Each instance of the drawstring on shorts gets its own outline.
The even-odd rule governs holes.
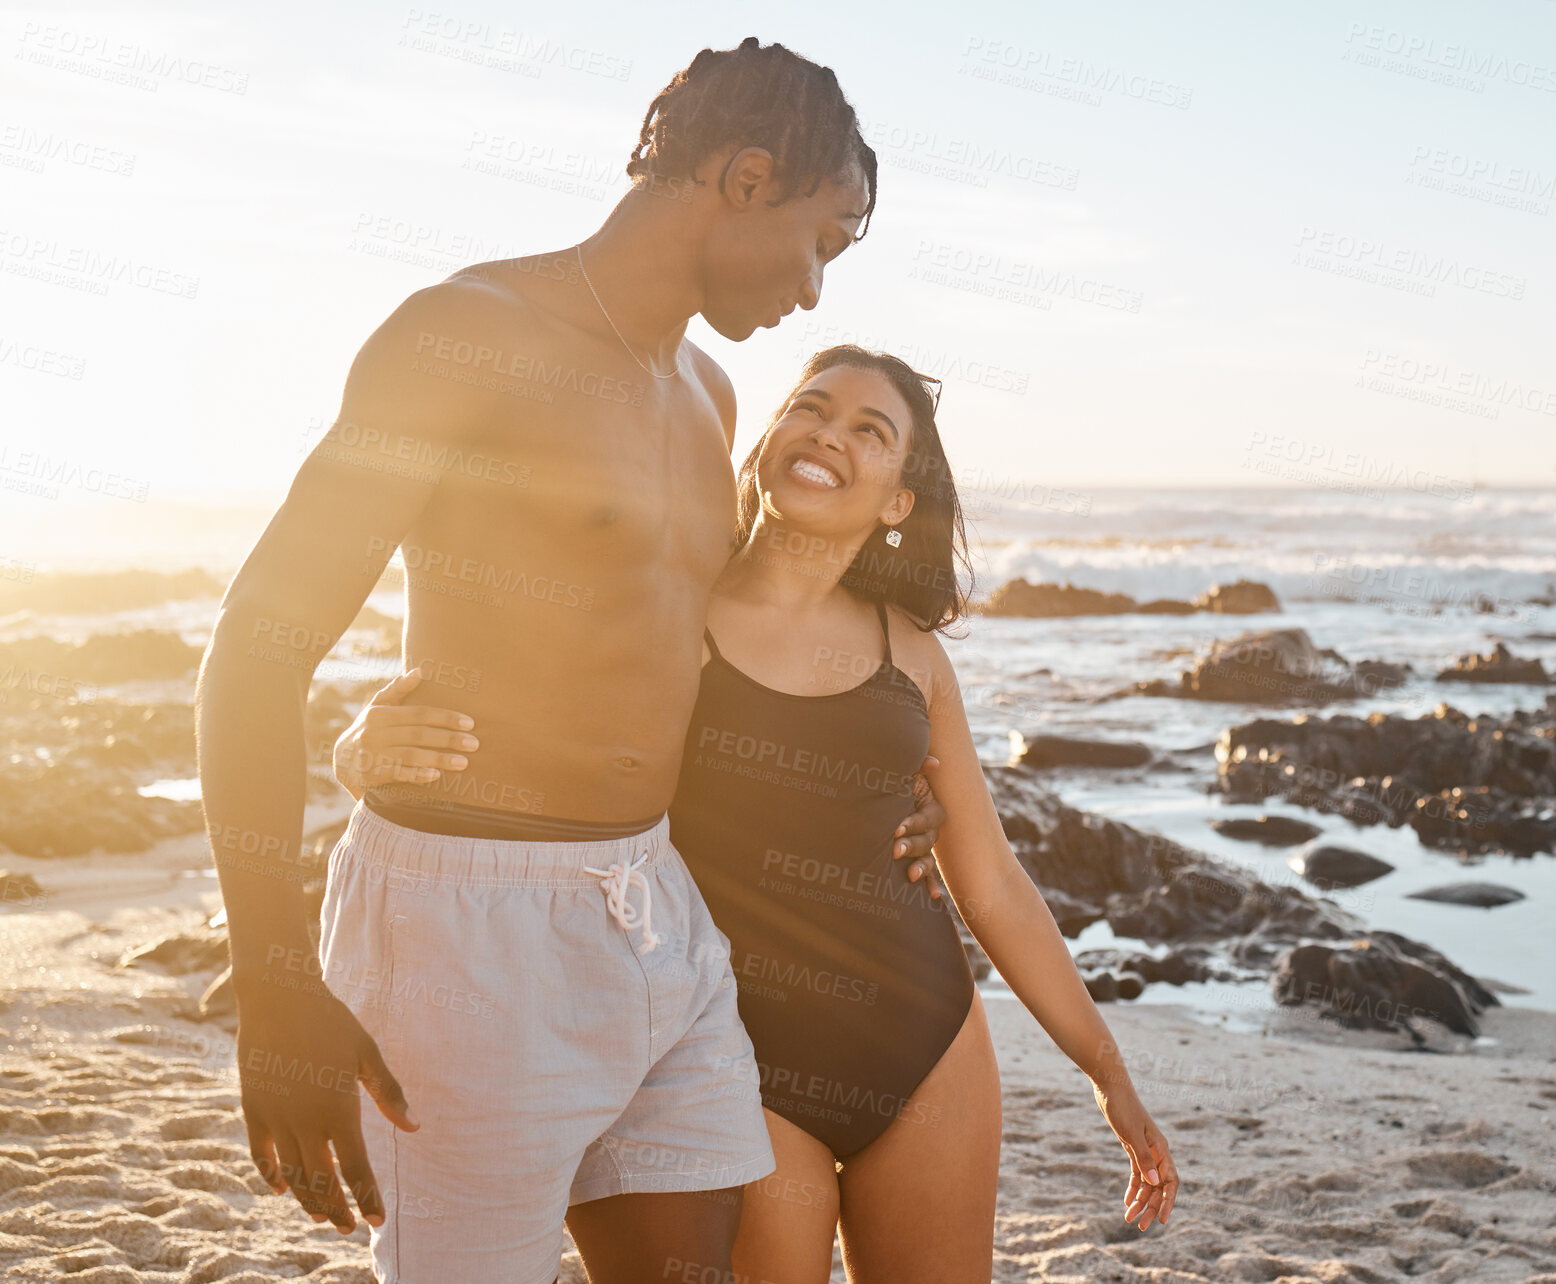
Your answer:
[[[584,872],[599,876],[601,888],[606,892],[609,913],[626,932],[641,924],[645,955],[666,939],[651,930],[651,890],[647,879],[639,871],[640,866],[649,858],[649,850],[644,850],[637,860],[628,865],[618,861],[606,869],[584,866]],[[627,893],[634,884],[642,891],[641,914],[627,904]]]

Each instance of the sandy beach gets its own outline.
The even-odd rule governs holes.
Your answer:
[[[1082,1079],[1017,1002],[992,991],[986,999],[1004,1080],[1004,1139],[994,1280],[1093,1282],[1271,1281],[1292,1284],[1393,1281],[1556,1282],[1551,1192],[1556,1188],[1556,1015],[1512,1007],[1487,1011],[1481,1041],[1441,1053],[1411,1052],[1403,1035],[1343,1033],[1305,1009],[1245,1006],[1235,1031],[1180,1004],[1110,1005],[1104,1010],[1141,1090],[1172,1142],[1185,1183],[1171,1226],[1142,1233],[1121,1221],[1125,1164]],[[7,1280],[119,1284],[255,1284],[280,1277],[338,1284],[370,1284],[366,1226],[347,1237],[309,1222],[290,1197],[272,1197],[248,1160],[229,1031],[193,1017],[214,965],[181,973],[147,962],[119,966],[124,954],[170,936],[200,937],[219,900],[200,834],[162,842],[148,852],[46,861],[7,857],[12,872],[33,874],[41,892],[4,910],[0,981],[0,1260]],[[561,1279],[583,1281],[576,1255],[568,1254]]]

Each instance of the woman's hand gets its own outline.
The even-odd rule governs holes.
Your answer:
[[[1137,1223],[1140,1230],[1145,1231],[1154,1219],[1165,1225],[1175,1202],[1179,1179],[1165,1139],[1144,1107],[1132,1085],[1107,1086],[1094,1082],[1094,1093],[1099,1107],[1130,1158],[1131,1174],[1126,1196],[1125,1222]]]
[[[440,778],[443,771],[463,771],[469,763],[463,753],[479,748],[472,718],[457,711],[429,706],[405,706],[402,702],[421,683],[422,673],[414,668],[397,677],[373,696],[335,743],[333,757],[334,774],[341,785],[358,800],[368,788],[389,783],[429,783]]]

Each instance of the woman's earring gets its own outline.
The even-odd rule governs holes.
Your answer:
[[[889,527],[885,537],[886,543],[893,548],[900,547],[902,540],[902,535],[900,531],[894,527]]]

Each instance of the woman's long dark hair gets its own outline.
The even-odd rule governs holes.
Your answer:
[[[938,403],[938,381],[922,375],[893,355],[845,343],[814,353],[773,415],[762,439],[743,462],[737,478],[740,546],[748,543],[762,507],[757,463],[771,433],[797,392],[822,371],[844,365],[875,373],[888,380],[905,399],[911,413],[911,436],[900,482],[916,496],[911,513],[895,528],[903,535],[899,548],[886,543],[886,527],[875,528],[841,578],[841,583],[862,596],[901,607],[923,631],[943,631],[965,615],[972,580],[962,510],[935,420]]]

